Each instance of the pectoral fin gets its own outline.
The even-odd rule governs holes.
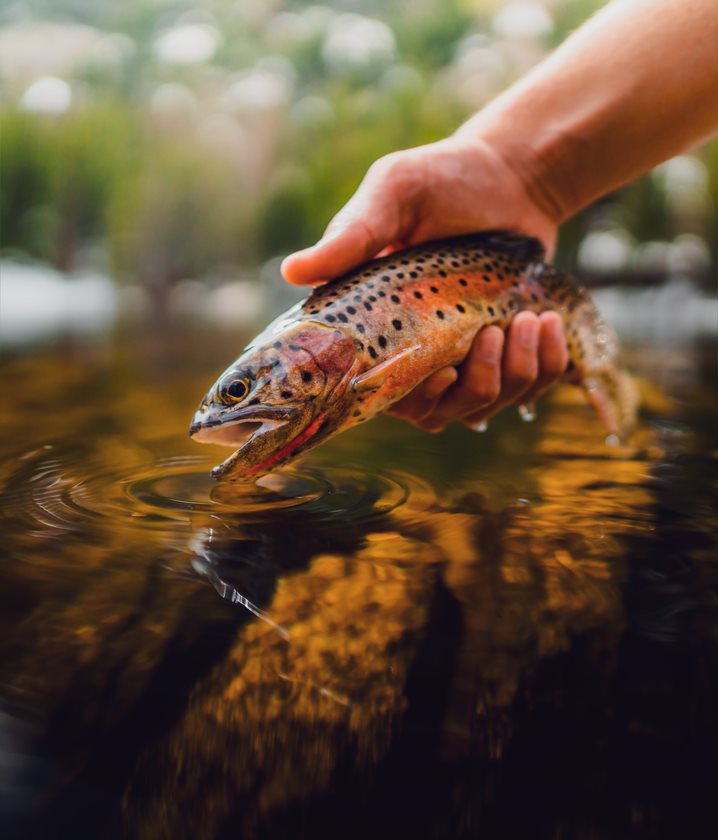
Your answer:
[[[352,386],[355,392],[362,392],[378,390],[397,369],[401,362],[405,361],[420,348],[420,345],[415,345],[401,351],[395,355],[383,361],[371,368],[356,376],[352,380]]]

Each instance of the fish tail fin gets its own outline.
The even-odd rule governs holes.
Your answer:
[[[621,359],[618,341],[612,329],[603,321],[590,297],[583,295],[579,303],[567,317],[569,344],[572,371],[567,378],[583,388],[590,403],[609,432],[620,439],[626,439],[635,425],[639,401],[639,393],[634,381]]]
[[[632,377],[625,369],[607,368],[599,372],[595,372],[583,380],[582,386],[590,403],[609,432],[620,440],[624,440],[631,432],[635,424],[638,405],[638,392]]]

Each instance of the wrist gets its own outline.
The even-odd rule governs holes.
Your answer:
[[[464,138],[471,138],[489,148],[518,182],[528,201],[539,215],[555,226],[559,226],[583,206],[583,199],[568,162],[585,155],[585,141],[557,123],[534,120],[531,112],[516,104],[496,101],[459,128],[455,135]]]

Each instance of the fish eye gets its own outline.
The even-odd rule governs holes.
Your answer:
[[[246,397],[250,389],[250,381],[248,377],[235,379],[226,384],[222,384],[219,389],[219,397],[225,404],[230,405],[240,402]]]

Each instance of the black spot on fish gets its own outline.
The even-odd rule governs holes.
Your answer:
[[[393,327],[397,330],[401,330],[402,328],[402,323],[399,319],[394,319],[392,322]]]
[[[395,270],[397,267],[397,265],[395,264],[391,264],[387,267],[391,270]]]
[[[405,275],[403,272],[398,272],[395,276],[399,279],[404,279]]]
[[[445,316],[443,311],[437,309],[436,314],[439,319],[444,319]]]
[[[378,338],[378,342],[380,346],[380,347],[385,348],[387,344],[387,342],[386,338],[382,335],[381,334]]]
[[[493,316],[495,314],[494,309],[493,307],[489,306],[487,312],[488,310],[489,315]]]
[[[347,312],[352,315],[356,314],[356,310],[357,311],[353,306],[347,306]]]
[[[386,293],[383,291],[379,291],[378,294],[378,296],[382,298],[386,297]]]
[[[352,415],[353,417],[357,417],[361,416],[361,412],[359,410],[355,410]]]
[[[281,392],[280,396],[284,399],[288,399],[292,397],[292,392],[287,390],[285,390]]]
[[[424,298],[423,297],[422,293],[418,291],[415,291],[414,294],[415,298],[420,299]]]
[[[341,322],[345,323],[349,322],[347,316],[343,313],[339,313],[338,317]]]
[[[370,303],[366,302],[363,303],[364,308],[368,311],[370,311],[372,310],[372,306]]]
[[[334,316],[330,314],[325,316],[326,320],[330,323],[334,323],[336,320],[335,316]]]
[[[302,381],[306,383],[312,380],[312,374],[308,371],[302,371],[301,374]]]
[[[431,292],[435,294],[437,294],[439,290],[438,289],[437,287],[433,286],[431,286],[430,289]]]
[[[410,271],[412,272],[409,272],[409,276],[413,279],[415,279],[418,277],[418,273],[414,271]]]
[[[275,341],[273,345],[274,348],[276,349],[280,349],[282,346],[282,342],[280,341]]]
[[[447,277],[447,275],[446,271],[442,270],[441,270],[437,273],[442,277]]]
[[[454,260],[451,261],[451,266],[455,268],[459,268],[460,267],[460,263],[458,261]]]
[[[357,331],[362,334],[364,334],[365,330],[365,328],[363,324],[357,324],[356,327]]]
[[[465,313],[465,307],[461,304],[456,304],[456,309],[461,313]]]
[[[489,283],[491,282],[491,278],[485,274],[481,276],[484,282]]]
[[[391,279],[389,275],[384,275],[380,278],[384,282],[391,282]]]
[[[459,280],[459,284],[465,287],[467,286],[467,282],[466,279],[462,278],[460,279]]]
[[[390,298],[392,302],[397,303],[401,302],[400,301],[400,299],[397,294],[392,294]]]
[[[368,348],[369,355],[374,359],[378,358],[377,357],[377,352],[374,347],[370,345]]]
[[[538,296],[534,293],[532,293],[531,296],[531,300],[534,302],[538,302]]]
[[[294,344],[289,344],[291,345],[288,345],[290,350],[295,351],[299,351],[301,348],[298,346]]]
[[[405,259],[403,259],[399,262],[403,265],[409,265],[409,260]]]
[[[376,296],[370,294],[369,299],[372,302],[376,302],[377,298]]]

